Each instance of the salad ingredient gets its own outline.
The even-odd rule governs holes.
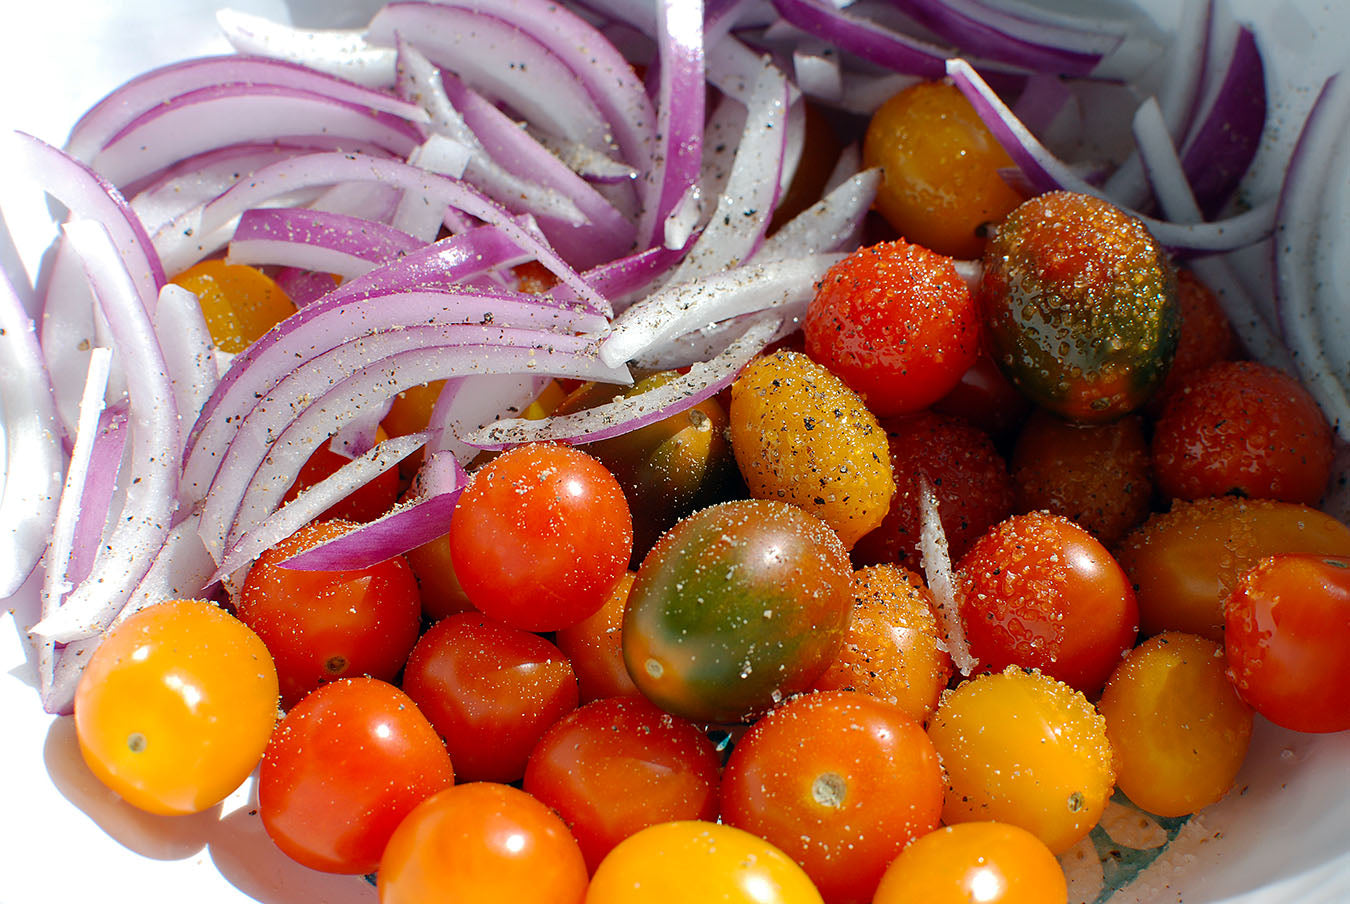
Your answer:
[[[1040,904],[1068,899],[1067,881],[1061,867],[1047,846],[1032,833],[1013,825],[994,822],[967,822],[940,828],[910,844],[888,867],[872,904],[905,904],[912,901],[945,902],[979,901],[983,904]]]
[[[882,564],[857,570],[852,577],[853,610],[839,654],[815,684],[816,690],[855,690],[895,706],[915,721],[924,722],[937,707],[939,697],[955,672],[950,656],[946,652],[934,613],[936,603],[919,575],[896,565]]]
[[[399,467],[391,466],[340,501],[324,511],[320,518],[326,520],[344,520],[362,524],[373,521],[390,511],[399,497],[400,489]],[[334,450],[333,445],[336,440],[331,440],[315,450],[300,471],[295,482],[283,497],[283,504],[289,502],[302,492],[334,474],[353,459]],[[371,437],[372,447],[390,438],[381,427],[376,427]]]
[[[800,864],[828,904],[868,904],[888,863],[911,841],[935,829],[942,810],[943,778],[937,755],[921,724],[886,702],[850,691],[827,691],[795,697],[756,722],[734,747],[722,779],[723,821],[765,838]]]
[[[1115,760],[1117,787],[1138,807],[1161,816],[1174,817],[1192,813],[1221,799],[1232,786],[1247,753],[1252,729],[1252,713],[1228,679],[1223,646],[1205,638],[1169,631],[1152,638],[1130,652],[1112,674],[1097,705],[1104,719]]]
[[[1010,667],[1002,672],[980,675],[945,695],[927,730],[942,763],[947,782],[942,819],[946,825],[991,820],[1015,824],[1035,834],[1054,854],[1062,853],[1087,834],[1098,821],[1114,786],[1112,755],[1103,718],[1081,693],[1042,673]]]
[[[829,269],[809,305],[803,327],[808,354],[846,382],[878,417],[916,412],[944,396],[974,363],[979,350],[979,312],[968,288],[950,260],[921,246],[901,240],[861,248]]]
[[[863,145],[863,166],[881,166],[884,176],[875,207],[898,232],[910,241],[944,255],[967,259],[980,258],[990,229],[1024,200],[1000,174],[1014,164],[957,88],[946,82],[921,82],[894,95],[872,115]]]
[[[1168,512],[1153,515],[1139,528],[1129,534],[1116,549],[1117,558],[1136,590],[1142,637],[1170,630],[1198,634],[1216,642],[1224,642],[1225,606],[1241,575],[1263,558],[1282,553],[1308,553],[1332,556],[1350,556],[1350,528],[1331,516],[1304,505],[1226,496],[1189,502],[1176,500]]]
[[[1241,698],[1274,723],[1303,732],[1329,732],[1350,729],[1350,666],[1344,654],[1350,641],[1350,558],[1302,554],[1285,554],[1264,558],[1241,576],[1225,610],[1225,649],[1229,674]]]
[[[535,634],[499,623],[475,611],[450,616],[433,625],[420,639],[409,658],[402,685],[444,741],[461,781],[517,782],[524,773],[529,754],[549,726],[579,705],[577,682],[570,663],[554,644]]]
[[[924,482],[932,489],[951,557],[958,560],[985,531],[1012,513],[1013,495],[1007,465],[987,434],[957,417],[929,412],[884,421],[890,462],[897,486],[881,525],[860,539],[854,549],[855,560],[871,563],[897,562],[914,570],[921,566],[919,489]]]
[[[622,628],[623,656],[629,672],[643,695],[668,711],[696,721],[736,722],[761,714],[791,694],[808,689],[839,652],[852,606],[851,567],[840,539],[820,520],[787,502],[748,500],[718,504],[690,515],[665,534],[642,563],[631,589]]]
[[[979,294],[994,358],[1015,385],[1032,400],[1062,416],[1085,422],[1109,421],[1140,406],[1163,381],[1178,342],[1179,319],[1174,273],[1162,250],[1142,222],[1099,198],[1066,192],[1051,192],[1027,201],[1006,217],[986,250]]]
[[[1133,590],[1123,570],[1102,544],[1083,528],[1061,516],[1034,512],[1010,517],[987,532],[960,561],[957,572],[961,615],[971,652],[986,669],[997,671],[1009,665],[1036,669],[1094,697],[1137,636],[1139,616]]]
[[[1018,511],[1044,510],[1066,517],[1089,531],[1104,545],[1111,546],[1148,516],[1153,489],[1152,472],[1145,421],[1134,413],[1107,424],[1082,424],[1064,421],[1041,408],[1032,414],[1018,435],[1009,463]]]
[[[381,904],[423,904],[430,901],[509,901],[524,904],[579,904],[586,896],[587,875],[581,852],[562,820],[544,804],[512,786],[492,783],[469,783],[445,789],[422,802],[402,822],[389,841],[377,878]]]
[[[562,717],[550,728],[531,752],[522,787],[562,816],[579,845],[592,873],[610,850],[626,838],[656,823],[683,820],[715,820],[718,814],[721,759],[709,738],[694,723],[672,716],[641,697],[613,698],[594,701]]]
[[[1156,423],[1152,444],[1153,459],[1159,490],[1175,498],[1192,499],[1230,494],[1314,505],[1322,496],[1330,475],[1333,451],[1331,427],[1309,392],[1292,377],[1272,367],[1249,361],[1221,362],[1181,382]]]
[[[397,826],[419,802],[454,783],[454,769],[441,740],[411,699],[395,686],[373,678],[347,678],[319,687],[286,712],[266,746],[258,776],[258,808],[266,833],[286,855],[308,867],[326,872],[368,874],[380,865],[384,848]]]
[[[82,757],[99,780],[133,805],[155,814],[181,814],[201,812],[221,801],[243,782],[257,763],[276,722],[277,674],[264,643],[243,623],[207,601],[177,600],[150,606],[122,621],[92,654],[76,690],[75,726]]]
[[[221,351],[232,354],[240,353],[273,326],[295,311],[295,307],[274,280],[255,267],[226,263],[220,259],[203,260],[175,276],[171,281],[196,295],[213,341]]]
[[[258,633],[275,659],[283,705],[288,708],[324,682],[363,674],[391,682],[403,667],[420,631],[421,604],[416,582],[406,562],[398,556],[365,569],[339,571],[303,571],[282,567],[280,563],[301,551],[350,531],[355,525],[348,521],[312,522],[261,555],[249,573],[236,601],[238,618]]]
[[[640,692],[629,674],[623,658],[622,641],[622,624],[631,588],[637,573],[630,570],[621,577],[600,610],[575,625],[555,632],[555,642],[571,663],[577,679],[581,701],[587,703],[607,697],[640,696]]]
[[[980,428],[993,437],[1001,439],[1021,425],[1032,408],[1031,402],[1012,385],[986,351],[982,351],[971,368],[967,370],[953,390],[934,404],[931,409],[938,413],[957,416]]]
[[[565,446],[535,444],[508,451],[477,472],[458,499],[448,537],[455,574],[470,601],[483,612],[510,625],[529,631],[549,631],[571,626],[598,610],[628,565],[632,547],[632,516],[620,485],[604,466],[588,454]]]
[[[700,821],[678,821],[658,824],[633,835],[613,849],[593,875],[586,897],[587,904],[700,904],[711,900],[733,904],[824,904],[807,874],[788,856],[769,843],[748,832],[723,824]]]
[[[828,524],[848,548],[883,520],[895,485],[881,427],[860,398],[833,374],[801,353],[779,350],[748,365],[732,385],[730,424],[732,449],[752,496],[763,499],[777,499],[796,504]]]
[[[1190,269],[1180,268],[1176,270],[1180,323],[1179,341],[1172,365],[1161,386],[1145,406],[1145,411],[1156,419],[1162,412],[1163,406],[1185,378],[1220,362],[1239,358],[1241,350],[1232,326],[1215,292]]]

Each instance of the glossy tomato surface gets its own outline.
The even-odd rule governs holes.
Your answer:
[[[400,825],[389,842],[377,876],[381,904],[429,904],[435,902],[477,904],[580,904],[586,894],[587,876],[580,849],[556,813],[530,795],[506,784],[470,783],[447,789],[423,801]]]
[[[622,625],[628,598],[636,573],[628,571],[618,582],[600,610],[573,626],[555,632],[555,643],[570,661],[575,674],[583,703],[614,696],[636,696],[640,693],[627,670],[622,653]]]
[[[319,687],[288,712],[269,741],[258,778],[259,812],[268,835],[286,855],[310,868],[335,873],[370,873],[379,866],[386,843],[402,819],[421,801],[454,783],[453,765],[438,735],[409,697],[393,685],[371,678],[346,679]]]
[[[179,600],[146,607],[110,630],[89,661],[75,692],[74,719],[81,752],[92,773],[129,803],[155,814],[196,813],[220,802],[255,768],[275,724],[279,686],[272,660],[261,640],[247,626],[209,602]]]
[[[468,599],[480,610],[512,626],[531,631],[550,631],[571,626],[597,610],[628,566],[632,547],[632,518],[621,487],[610,472],[593,457],[570,447],[533,443],[505,452],[476,473],[459,498],[450,526],[449,543],[455,573]]]
[[[629,672],[643,694],[666,710],[696,721],[733,722],[764,711],[790,694],[809,688],[838,652],[852,608],[851,567],[840,539],[818,519],[787,503],[755,500],[720,504],[691,515],[666,534],[645,559],[632,588],[623,625],[623,653]]]
[[[1038,837],[1014,825],[992,822],[970,822],[942,828],[911,843],[891,864],[881,882],[873,904],[909,904],[923,901],[932,904],[1057,904],[1068,899],[1067,881],[1057,859]]]
[[[723,776],[723,821],[765,838],[800,863],[828,904],[865,904],[870,901],[888,864],[909,842],[936,828],[942,809],[944,786],[937,755],[921,724],[890,704],[849,690],[807,694],[792,699],[759,720],[735,746]]]

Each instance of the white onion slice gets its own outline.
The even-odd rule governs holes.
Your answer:
[[[966,641],[956,580],[952,570],[945,531],[942,525],[936,496],[925,476],[919,474],[919,505],[921,524],[919,543],[922,563],[927,585],[938,604],[935,611],[945,641],[939,645],[951,655],[953,663],[963,676],[970,676],[978,665],[978,659],[973,656]]]
[[[214,345],[197,297],[191,291],[171,283],[162,288],[155,316],[154,329],[159,336],[173,337],[173,341],[161,343],[180,421],[180,435],[186,442],[189,426],[194,422],[219,381]]]
[[[367,42],[361,29],[300,29],[241,11],[225,8],[216,13],[217,23],[232,46],[241,53],[288,61],[371,88],[387,88],[395,82],[396,52],[390,48],[376,47]]]

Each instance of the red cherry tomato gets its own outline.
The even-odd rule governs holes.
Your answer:
[[[557,722],[533,750],[524,778],[524,789],[557,811],[574,833],[591,872],[615,845],[644,828],[662,822],[689,819],[713,820],[717,817],[720,758],[709,738],[692,723],[668,714],[641,697],[603,699],[579,708]]]
[[[409,658],[402,685],[444,739],[461,780],[510,782],[522,778],[530,751],[553,723],[576,707],[579,701],[577,681],[568,660],[554,644],[536,635],[498,623],[478,613],[464,613],[446,618],[427,631]]]
[[[436,732],[405,693],[390,684],[370,678],[356,678],[325,685],[308,695],[283,718],[266,748],[258,779],[259,810],[265,830],[280,849],[293,859],[313,869],[338,873],[370,873],[379,866],[385,846],[398,824],[422,800],[454,783],[452,762]]]
[[[345,522],[318,522],[308,525],[262,554],[250,571],[236,603],[238,617],[260,636],[275,659],[284,707],[293,705],[324,681],[364,675],[391,681],[403,666],[420,630],[421,601],[415,579],[404,558],[395,557],[368,568],[333,572],[297,570],[281,567],[280,562],[314,545],[342,535],[355,525]]]
[[[1242,577],[1226,608],[1225,648],[1230,675],[1242,699],[1275,724],[1304,732],[1331,732],[1350,728],[1350,625],[1350,558],[1288,553],[1264,559]]]
[[[427,799],[409,814],[390,839],[377,876],[380,904],[427,904],[431,902],[464,902],[468,904],[580,904],[586,893],[587,875],[581,853],[562,821],[546,806],[524,792],[505,784],[471,783],[450,788]]]
[[[622,654],[622,623],[630,590],[637,574],[628,571],[619,581],[600,610],[573,626],[556,632],[555,643],[570,660],[577,678],[582,702],[588,702],[613,696],[639,696],[640,692],[628,672]]]
[[[392,466],[326,510],[320,517],[326,520],[343,519],[362,523],[374,520],[388,512],[396,502],[401,491],[399,466]],[[330,476],[352,460],[332,450],[330,441],[320,446],[309,458],[284,496],[282,502],[289,502],[302,492]],[[377,427],[376,442],[389,438],[384,430]]]
[[[1061,516],[1035,512],[1006,519],[978,541],[960,562],[957,577],[960,585],[961,615],[970,649],[985,670],[998,671],[1009,665],[1038,669],[1090,695],[1099,691],[1125,652],[1132,647],[1138,631],[1139,612],[1129,580],[1110,553],[1086,531]]]
[[[909,841],[937,828],[943,804],[943,778],[937,755],[921,724],[895,707],[868,696],[848,691],[818,692],[794,698],[756,723],[734,748],[723,777],[723,821],[761,836],[799,862],[828,904],[863,904],[870,901],[887,866]]]
[[[449,543],[456,576],[474,607],[507,624],[531,631],[551,631],[571,626],[598,610],[628,565],[633,541],[632,519],[622,489],[609,471],[591,456],[567,446],[532,444],[507,451],[477,472],[460,497],[450,523]]]

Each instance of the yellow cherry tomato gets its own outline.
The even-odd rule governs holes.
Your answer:
[[[970,822],[941,828],[912,842],[887,868],[872,904],[970,904],[1048,904],[1067,900],[1067,881],[1055,855],[1036,836],[1016,826],[994,822]]]
[[[196,294],[212,339],[221,350],[232,354],[241,352],[273,326],[295,311],[293,303],[273,280],[256,268],[243,265],[227,265],[223,260],[213,259],[201,262],[176,276],[172,282]]]
[[[101,781],[133,805],[153,813],[182,814],[202,811],[224,799],[247,777],[259,761],[277,719],[278,681],[272,658],[257,635],[237,619],[208,601],[176,600],[144,608],[111,630],[92,656],[75,693],[74,715],[79,745],[86,763]]]
[[[585,904],[822,904],[821,896],[803,870],[783,852],[753,834],[726,825],[700,821],[678,821],[648,827],[620,843],[603,860],[592,877]]]

